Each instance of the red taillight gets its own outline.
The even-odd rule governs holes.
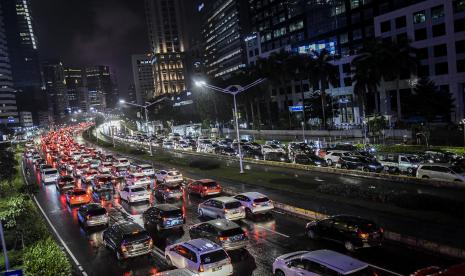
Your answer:
[[[224,241],[227,240],[227,237],[220,236],[219,239],[220,241]]]
[[[71,196],[71,200],[74,200],[75,198],[75,196]]]
[[[148,245],[151,249],[153,246],[153,240],[151,239],[149,239],[148,244]]]
[[[168,188],[167,187],[166,192],[170,192],[170,189]]]
[[[204,186],[206,187],[203,187],[203,190],[206,191],[208,190],[208,187]]]
[[[362,239],[368,239],[369,235],[369,234],[359,230],[358,232],[358,236]]]
[[[203,264],[200,264],[198,271],[200,272],[204,272]]]
[[[224,209],[224,212],[227,213],[230,211],[228,209]]]
[[[253,203],[252,206],[255,207],[258,205],[255,203]]]
[[[381,227],[380,226],[379,231],[380,233],[384,233],[384,229]]]
[[[123,245],[125,244],[121,245],[121,251],[123,252],[127,252],[127,249],[125,245]]]

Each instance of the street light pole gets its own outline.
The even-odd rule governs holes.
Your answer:
[[[238,150],[240,166],[240,172],[241,174],[244,173],[243,168],[243,163],[241,151],[240,136],[239,131],[238,116],[236,100],[236,95],[234,92],[233,96],[234,104],[234,115],[235,119],[236,133],[238,144]]]
[[[237,138],[239,159],[240,171],[241,174],[244,173],[243,166],[243,159],[241,150],[240,137],[237,110],[236,95],[251,88],[252,87],[257,85],[263,82],[265,79],[262,78],[255,81],[243,87],[241,86],[231,86],[225,89],[208,84],[206,82],[202,81],[195,81],[195,85],[202,87],[210,88],[211,89],[220,92],[233,95],[235,124],[236,126],[236,134]],[[232,88],[235,88],[235,91],[232,90]]]
[[[10,267],[9,262],[8,255],[5,242],[4,235],[3,226],[1,220],[0,221],[0,236],[2,245],[2,249],[4,257],[4,260],[6,271],[9,271]]]

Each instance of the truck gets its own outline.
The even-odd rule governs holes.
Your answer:
[[[420,163],[420,162],[417,156],[409,154],[378,154],[376,157],[377,161],[384,167],[384,172],[397,173],[401,173],[411,175],[415,175],[417,169]]]

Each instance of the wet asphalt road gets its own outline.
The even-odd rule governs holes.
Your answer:
[[[41,185],[39,174],[32,174],[30,181],[34,185],[40,185],[40,192],[36,195],[39,203],[67,245],[76,257],[88,275],[149,275],[168,269],[162,257],[155,254],[148,258],[144,257],[133,259],[123,263],[119,263],[112,252],[102,246],[102,228],[87,232],[80,228],[77,219],[77,208],[67,206],[64,196],[57,191],[54,185]],[[305,238],[303,232],[306,221],[276,211],[270,216],[262,216],[253,221],[244,219],[240,224],[249,234],[250,241],[247,250],[242,250],[231,252],[234,267],[235,275],[271,275],[271,266],[275,258],[280,255],[297,250],[333,249],[347,254],[342,246],[322,241],[311,241]],[[356,258],[366,261],[376,266],[402,275],[406,275],[416,269],[434,264],[443,265],[453,263],[449,260],[443,259],[407,249],[402,246],[387,244],[381,248],[366,249],[352,254]],[[187,222],[184,228],[184,232],[177,231],[160,233],[150,232],[158,248],[163,252],[165,245],[189,239],[188,226],[200,222],[197,216],[196,207],[201,201],[198,197],[185,194],[183,200],[177,203],[185,209]],[[110,212],[121,215],[114,207],[119,206],[137,222],[141,223],[140,214],[152,204],[158,204],[154,199],[150,202],[130,205],[120,201],[116,195],[113,201],[103,202]],[[391,275],[393,274],[380,270],[380,275]]]

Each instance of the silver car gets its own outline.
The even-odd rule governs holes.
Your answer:
[[[465,182],[465,169],[459,166],[454,166],[449,164],[437,163],[431,164],[423,164],[418,167],[416,174],[417,178],[428,179],[433,179],[445,181]]]
[[[225,197],[218,197],[207,200],[199,204],[198,209],[198,215],[201,217],[219,218],[223,218],[231,220],[238,220],[242,219],[246,217],[245,209],[242,205],[240,201],[232,197],[228,197],[224,196]]]

